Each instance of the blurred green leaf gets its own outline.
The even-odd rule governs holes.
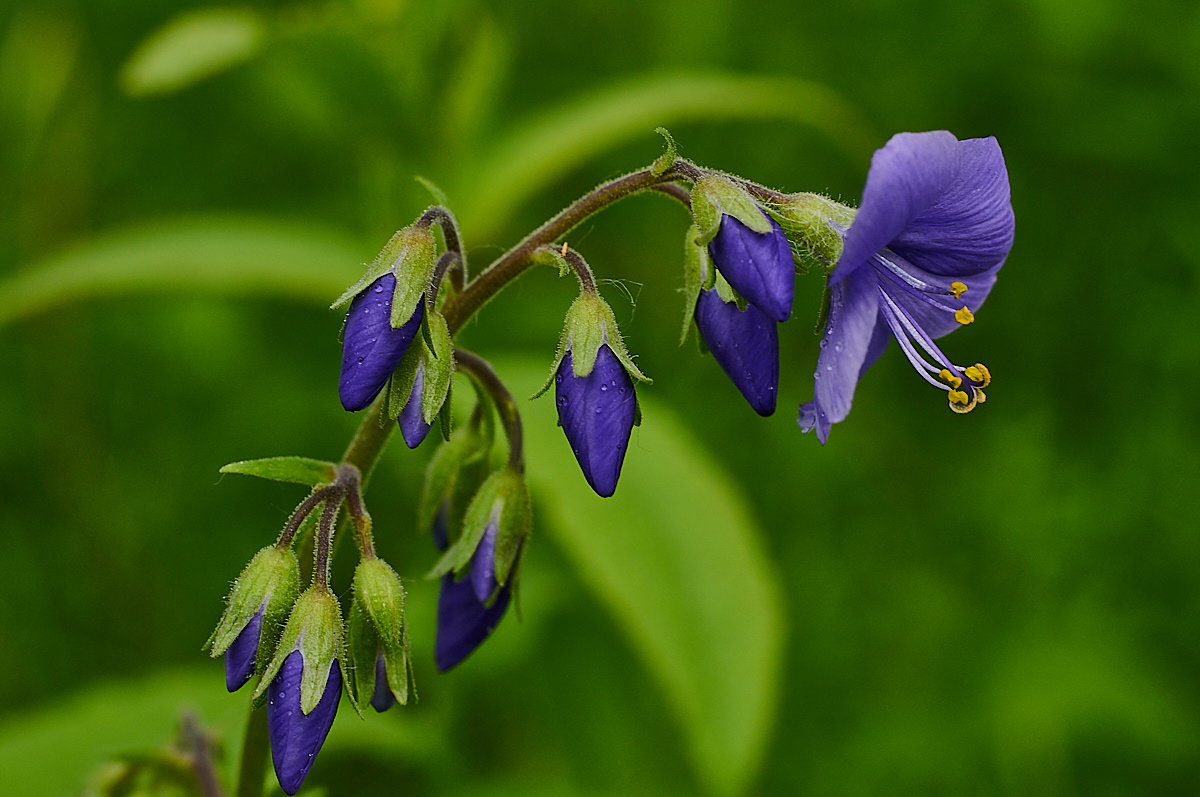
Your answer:
[[[246,61],[260,52],[265,39],[266,27],[261,17],[249,8],[208,8],[183,13],[175,17],[145,39],[136,49],[122,68],[120,78],[122,87],[129,95],[139,96],[175,92]]]
[[[311,485],[333,482],[336,478],[336,467],[333,463],[297,456],[282,456],[233,462],[221,467],[219,472],[248,475],[270,480]]]
[[[600,500],[586,484],[566,442],[556,428],[554,403],[542,400],[523,405],[530,484],[534,492],[535,530],[549,532],[615,619],[658,682],[681,725],[699,778],[715,795],[743,792],[757,772],[774,719],[784,627],[778,574],[762,550],[759,531],[734,480],[689,433],[670,409],[642,396],[644,424],[634,432],[616,496]],[[529,395],[543,377],[543,362],[498,362],[498,369],[517,395]]]
[[[548,111],[511,131],[479,163],[473,163],[459,183],[470,181],[470,191],[458,185],[452,193],[464,200],[457,213],[475,240],[486,240],[504,227],[511,214],[529,197],[588,159],[632,137],[647,135],[656,128],[686,122],[706,122],[736,119],[780,119],[807,126],[827,135],[856,163],[866,158],[881,138],[851,105],[829,87],[792,77],[692,74],[643,76]]]
[[[312,223],[272,221],[238,216],[188,218],[109,233],[80,244],[0,282],[0,326],[74,300],[135,293],[174,292],[280,296],[326,304],[360,273],[363,252],[348,239]]]

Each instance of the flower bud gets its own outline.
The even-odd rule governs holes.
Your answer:
[[[790,315],[794,292],[794,263],[790,244],[783,230],[775,220],[762,211],[746,191],[726,178],[714,175],[703,178],[694,185],[692,195],[693,212],[703,241],[707,242],[712,261],[734,289],[775,321],[784,322]]]
[[[411,671],[408,640],[404,609],[404,591],[399,577],[385,561],[374,558],[362,560],[356,568],[348,633],[348,645],[353,661],[351,689],[359,704],[369,699],[376,711],[384,711],[395,702],[405,705],[408,700]]]
[[[776,324],[750,302],[741,310],[735,301],[724,299],[715,288],[701,292],[695,308],[696,325],[706,345],[718,363],[758,414],[769,417],[775,410],[779,370],[778,335]]]
[[[423,441],[448,399],[455,366],[451,338],[444,316],[435,311],[427,317],[428,335],[412,346],[392,379],[388,415],[396,420],[406,444],[410,449],[416,447]]]
[[[268,546],[257,553],[236,580],[229,596],[226,611],[208,643],[212,657],[225,654],[227,689],[232,692],[244,685],[257,669],[261,672],[272,653],[281,628],[299,590],[299,572],[297,560],[291,549]]]
[[[313,586],[299,596],[281,636],[279,646],[254,697],[266,693],[268,697],[268,726],[275,772],[282,788],[290,795],[299,789],[326,737],[336,714],[342,683],[340,662],[343,658],[343,630],[340,607],[336,598],[326,586]]]
[[[558,418],[584,475],[592,489],[603,497],[610,497],[615,491],[631,431],[640,419],[632,378],[650,382],[634,364],[622,340],[611,309],[597,294],[584,290],[569,309],[551,380],[555,385]],[[548,381],[538,395],[550,386]]]
[[[424,309],[423,297],[429,285],[435,266],[436,244],[431,231],[427,227],[414,226],[398,231],[362,277],[333,304],[334,308],[351,301],[343,333],[343,352],[338,391],[343,405],[349,412],[363,409],[371,403],[399,364],[420,327]]]

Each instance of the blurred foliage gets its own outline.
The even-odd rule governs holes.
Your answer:
[[[1008,159],[1018,242],[980,321],[944,342],[952,357],[985,361],[997,379],[982,410],[954,418],[893,350],[861,382],[854,411],[823,448],[797,431],[791,409],[810,395],[820,286],[811,278],[798,283],[797,319],[784,329],[780,413],[759,420],[713,364],[677,342],[683,215],[658,197],[629,199],[571,236],[599,273],[640,365],[655,379],[616,499],[590,503],[545,405],[528,408],[536,534],[523,580],[522,607],[472,659],[446,677],[431,667],[435,585],[421,580],[435,553],[411,519],[428,449],[388,452],[369,492],[381,550],[409,584],[420,704],[363,722],[344,709],[309,783],[332,794],[863,794],[1186,794],[1200,776],[1200,544],[1196,524],[1199,251],[1190,237],[1200,212],[1200,7],[1177,0],[1034,0],[736,4],[730,0],[586,3],[366,0],[225,5],[117,0],[22,0],[0,8],[0,535],[9,599],[0,603],[0,794],[75,794],[106,756],[163,747],[189,707],[236,752],[245,698],[223,693],[220,665],[201,654],[228,581],[284,521],[298,488],[216,475],[227,461],[284,454],[336,459],[357,422],[335,404],[338,317],[324,309],[390,235],[430,202],[418,175],[444,190],[460,219],[475,269],[595,182],[651,162],[662,146],[652,129],[669,126],[687,157],[773,185],[858,200],[871,151],[893,131],[948,128],[960,136],[996,135]],[[463,334],[519,391],[540,359],[548,365],[572,288],[546,271],[523,277]]]

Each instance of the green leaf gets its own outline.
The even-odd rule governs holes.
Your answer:
[[[106,233],[53,256],[0,281],[0,327],[73,301],[116,295],[174,292],[191,296],[202,294],[285,297],[323,306],[361,271],[362,250],[352,240],[311,221],[292,222],[235,216],[184,218]]]
[[[312,486],[333,482],[336,478],[336,467],[333,463],[298,456],[283,456],[233,462],[220,468],[220,473],[243,474],[276,481],[297,483]]]
[[[737,794],[748,788],[761,761],[777,705],[784,624],[778,572],[763,550],[759,532],[735,478],[726,472],[665,406],[641,396],[647,420],[632,440],[616,496],[600,500],[588,487],[562,434],[556,429],[553,405],[534,401],[521,408],[525,419],[527,463],[539,531],[554,540],[616,621],[662,689],[680,725],[697,774],[713,794]],[[541,368],[537,361],[497,362],[497,369],[515,390],[540,382]]]
[[[175,17],[142,41],[122,68],[120,78],[123,91],[134,96],[171,93],[187,87],[251,59],[260,52],[265,42],[266,26],[258,14],[247,8],[207,8],[183,13]]]
[[[790,77],[715,73],[706,75],[666,74],[643,76],[560,106],[514,128],[508,135],[502,137],[484,160],[467,162],[452,193],[462,199],[455,211],[465,229],[471,229],[473,240],[490,240],[506,227],[511,217],[529,198],[588,160],[628,140],[644,138],[654,128],[682,123],[746,119],[780,119],[815,129],[840,147],[855,165],[866,160],[882,138],[852,105],[827,86]]]

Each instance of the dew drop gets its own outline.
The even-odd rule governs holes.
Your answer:
[[[832,364],[828,364],[824,367],[827,372],[832,372],[833,370],[833,366]]]
[[[602,413],[602,408],[598,407],[595,409],[595,413],[599,415],[600,414]]]
[[[360,365],[364,362],[364,357],[360,355],[357,359],[357,364]]]
[[[378,284],[375,288],[375,293],[382,293],[384,289],[382,284]]]
[[[822,339],[819,344],[819,348],[823,350],[827,348],[828,342],[826,339]]]
[[[843,343],[839,342],[835,344],[834,348],[835,352],[841,352],[843,349]]]
[[[566,407],[568,403],[568,400],[566,396],[560,396],[558,399],[558,405],[561,407]]]
[[[601,392],[603,392],[607,391],[609,387],[607,383],[602,383],[599,388]]]

